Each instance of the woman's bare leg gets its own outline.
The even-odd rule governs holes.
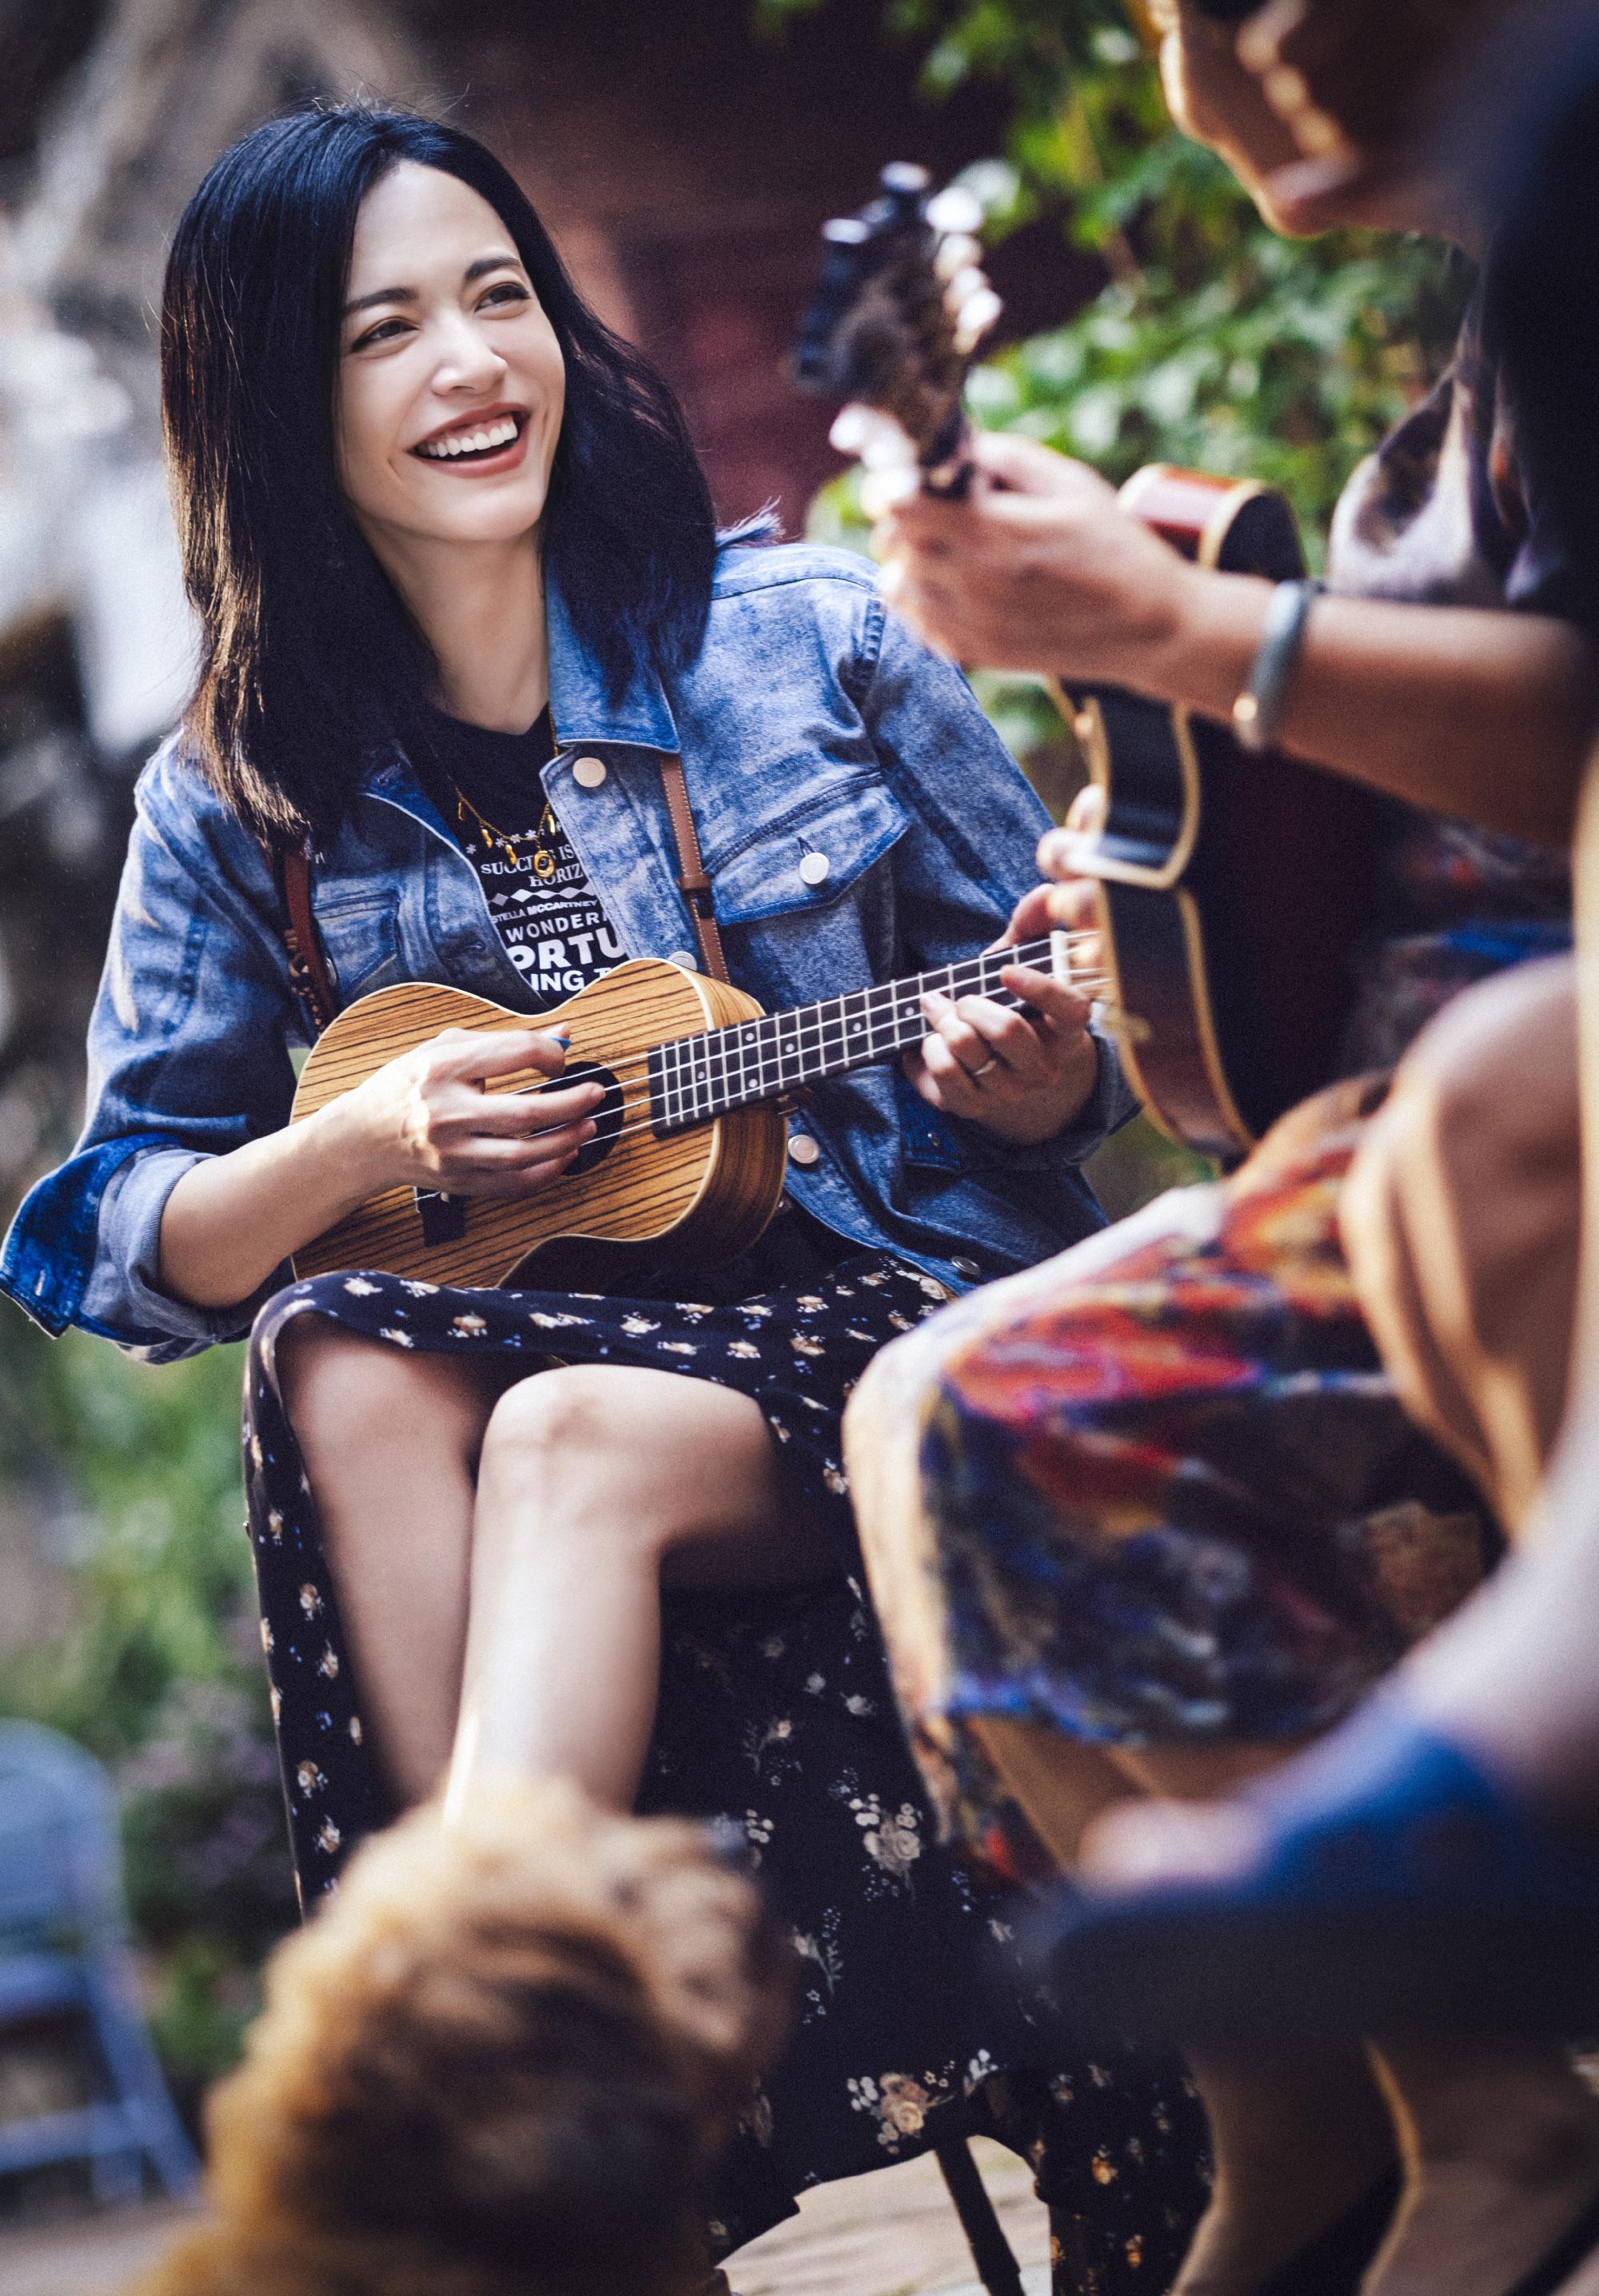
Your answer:
[[[631,1808],[645,1758],[656,1706],[660,1655],[660,1589],[663,1570],[697,1585],[787,1585],[825,1575],[837,1561],[825,1533],[784,1514],[767,1421],[749,1396],[696,1379],[627,1365],[581,1365],[546,1372],[509,1389],[495,1407],[483,1439],[474,1521],[465,1680],[449,1788],[453,1796],[495,1770],[569,1775],[603,1803]]]
[[[321,1517],[325,1554],[377,1758],[396,1796],[406,1805],[421,1800],[437,1787],[449,1758],[460,1698],[477,1454],[499,1385],[485,1369],[433,1356],[409,1354],[308,1314],[288,1324],[277,1343],[284,1401]]]

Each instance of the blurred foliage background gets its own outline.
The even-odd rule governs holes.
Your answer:
[[[1151,458],[1261,476],[1285,488],[1303,517],[1313,552],[1348,472],[1429,384],[1445,359],[1467,285],[1456,262],[1432,246],[1354,236],[1291,245],[1268,233],[1223,166],[1169,128],[1152,62],[1114,0],[753,0],[752,36],[782,42],[800,15],[873,5],[885,46],[909,45],[930,106],[979,77],[1002,91],[1006,126],[1001,147],[968,172],[996,243],[1024,226],[1063,233],[1083,261],[1089,291],[1058,326],[997,350],[972,378],[977,418],[1086,458],[1118,480]],[[78,1333],[51,1344],[16,1315],[0,1311],[0,1501],[41,1506],[70,1590],[66,1606],[4,1664],[0,1708],[61,1726],[112,1766],[126,1808],[130,1893],[162,2053],[184,2101],[231,2059],[252,2005],[260,1955],[294,1916],[242,1515],[237,1452],[238,1349],[152,1371]],[[988,679],[980,690],[1002,732],[1045,789],[1064,795],[1075,769],[1059,720],[1024,681]],[[1104,1151],[1095,1171],[1109,1209],[1119,1213],[1196,1168],[1143,1125]],[[811,512],[814,533],[863,546],[852,480],[827,487]]]

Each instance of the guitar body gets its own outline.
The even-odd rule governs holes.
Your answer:
[[[447,986],[421,982],[388,988],[359,1000],[333,1020],[308,1057],[291,1116],[299,1121],[359,1084],[390,1060],[452,1027],[487,1030],[564,1025],[570,1030],[564,1082],[588,1076],[608,1087],[595,1118],[599,1135],[566,1175],[545,1191],[520,1201],[446,1198],[405,1186],[381,1193],[292,1257],[296,1277],[368,1267],[431,1283],[488,1287],[514,1281],[537,1288],[625,1290],[628,1268],[681,1262],[701,1253],[729,1258],[755,1240],[772,1217],[783,1190],[786,1119],[772,1104],[740,1110],[693,1128],[661,1133],[652,1128],[645,1060],[652,1046],[760,1016],[760,1007],[742,991],[656,959],[630,960],[547,1014],[526,1016]],[[528,1089],[545,1081],[526,1074],[488,1080],[488,1092]]]
[[[1349,960],[1366,910],[1369,843],[1376,801],[1355,783],[1275,753],[1250,754],[1222,724],[1114,690],[1076,696],[1074,723],[1107,806],[1102,828],[1082,840],[1077,865],[1099,882],[1103,958],[1125,1068],[1155,1121],[1174,1138],[1229,1163],[1239,1160],[1282,1113],[1332,1078],[1356,986]],[[1123,488],[1123,503],[1187,557],[1226,571],[1294,580],[1305,570],[1292,512],[1281,495],[1252,485],[1152,465]]]

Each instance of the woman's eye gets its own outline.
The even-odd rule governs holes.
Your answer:
[[[367,331],[353,341],[350,348],[353,352],[359,352],[380,343],[395,339],[401,332],[405,332],[407,323],[396,317],[381,323]]]
[[[505,281],[497,283],[489,289],[482,299],[480,308],[485,308],[495,303],[526,303],[531,299],[529,291],[516,281]]]

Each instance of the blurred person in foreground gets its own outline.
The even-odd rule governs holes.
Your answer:
[[[710,2175],[791,2020],[795,1971],[792,1950],[752,1885],[714,1854],[701,1829],[665,1817],[636,1821],[600,1810],[566,1781],[502,1778],[469,1794],[447,1819],[437,1802],[414,1811],[356,1856],[338,1897],[268,1962],[265,2009],[248,2032],[243,2062],[207,2098],[207,2210],[128,2296],[690,2296],[727,2284],[708,2276],[703,2223]]]
[[[1447,380],[1351,480],[1333,524],[1327,594],[1312,604],[1276,739],[1393,799],[1380,856],[1387,931],[1367,952],[1344,1082],[1289,1115],[1231,1181],[1169,1196],[1105,1238],[958,1307],[878,1364],[851,1406],[846,1438],[866,1555],[903,1705],[956,1828],[979,1836],[996,1821],[996,1767],[1068,1866],[1095,1815],[1134,1791],[1194,1797],[1277,1766],[1351,1710],[1477,1583],[1495,1548],[1487,1510],[1444,1449],[1413,1429],[1360,1314],[1338,1226],[1343,1181],[1407,1042],[1472,980],[1544,954],[1520,982],[1521,1043],[1548,1047],[1536,1071],[1558,1078],[1573,1021],[1562,932],[1565,866],[1595,689],[1581,575],[1516,455],[1514,412],[1473,311]],[[1117,685],[1226,719],[1259,649],[1271,586],[1185,566],[1127,514],[1095,474],[1016,439],[988,439],[978,455],[992,483],[963,504],[914,497],[890,506],[879,537],[894,595],[914,624],[958,659]],[[1450,2054],[1390,2044],[1379,2077],[1398,2112],[1407,2189],[1367,2289],[1379,2296],[1444,2284],[1496,2296],[1534,2270],[1562,2272],[1599,2234],[1595,2107],[1554,2046]],[[1357,2046],[1285,2066],[1227,2055],[1300,2038],[1269,1995],[1256,2022],[1207,2022],[1195,2067],[1218,2149],[1218,2194],[1179,2285],[1243,2287],[1351,2207],[1390,2144],[1389,2114]],[[1299,221],[1276,184],[1303,151],[1235,52],[1234,29],[1186,5],[1167,12],[1162,65],[1178,120],[1221,152],[1278,226]],[[1431,165],[1360,182],[1347,214],[1324,193],[1316,217],[1438,233],[1480,252],[1481,223],[1464,171]],[[1083,923],[1088,891],[1070,882],[1037,898],[1039,913]],[[1552,1268],[1539,1311],[1570,1328],[1570,1263]],[[1069,878],[1078,848],[1070,835],[1045,841],[1046,868]]]
[[[1578,834],[1578,993],[1562,985],[1559,1030],[1544,1030],[1513,980],[1473,991],[1422,1036],[1350,1173],[1344,1223],[1363,1302],[1409,1406],[1467,1465],[1525,1538],[1492,1584],[1401,1668],[1367,1713],[1251,1797],[1185,1813],[1121,1812],[1095,1834],[1088,1863],[1097,1879],[1136,1885],[1095,1911],[1062,1965],[1081,1980],[1114,1956],[1147,1998],[1153,1967],[1169,1970],[1162,2021],[1203,2022],[1299,1995],[1323,2030],[1365,2013],[1385,1994],[1436,2030],[1589,2030],[1599,2015],[1599,1700],[1591,1651],[1599,1583],[1599,777],[1590,756]],[[1519,43],[1494,46],[1452,123],[1460,144],[1493,160],[1488,176],[1508,209],[1496,234],[1486,301],[1505,371],[1513,377],[1527,462],[1560,478],[1557,503],[1569,559],[1591,590],[1599,576],[1599,462],[1591,413],[1599,393],[1599,266],[1591,229],[1599,151],[1599,10],[1543,10],[1531,68]],[[1578,1314],[1565,1312],[1582,1236]]]

